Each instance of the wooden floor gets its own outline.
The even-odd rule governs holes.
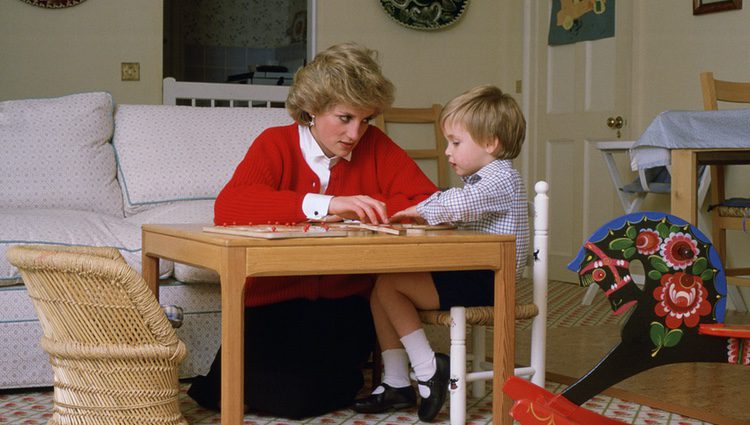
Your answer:
[[[716,424],[750,424],[750,367],[709,363],[690,363],[669,365],[647,371],[626,380],[609,390],[606,394],[630,401],[682,414]],[[570,384],[582,376],[602,358],[619,340],[619,327],[611,325],[548,329],[547,366],[549,380],[566,384]],[[522,362],[528,358],[528,331],[522,331],[518,335],[517,361]],[[729,312],[725,323],[750,323],[750,314],[740,314]],[[594,302],[605,302],[599,293]]]

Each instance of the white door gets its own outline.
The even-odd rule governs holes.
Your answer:
[[[628,1],[616,1],[616,20],[615,37],[559,46],[547,46],[552,1],[530,0],[525,3],[528,46],[529,99],[529,135],[527,139],[532,159],[530,166],[533,181],[544,179],[550,183],[550,223],[549,278],[577,283],[577,276],[566,268],[588,236],[604,223],[624,213],[600,153],[595,146],[598,141],[618,139],[616,130],[607,126],[607,118],[621,116],[626,124],[620,131],[622,140],[628,140],[627,116],[630,109],[632,3]]]

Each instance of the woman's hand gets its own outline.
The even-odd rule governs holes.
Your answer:
[[[425,224],[425,221],[420,215],[417,211],[416,206],[412,206],[396,213],[390,217],[390,220],[394,222],[398,222],[406,220],[419,224]]]
[[[356,219],[364,223],[380,224],[389,222],[387,215],[386,206],[384,202],[378,200],[365,195],[358,195],[354,196],[339,196],[332,198],[327,212],[345,219]]]

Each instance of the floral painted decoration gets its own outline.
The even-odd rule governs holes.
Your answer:
[[[560,394],[559,398],[580,405],[604,389],[646,370],[672,363],[708,362],[750,365],[750,326],[725,325],[726,295],[726,276],[720,257],[708,238],[696,227],[675,216],[659,212],[638,212],[615,218],[592,233],[568,268],[578,273],[581,286],[596,285],[606,297],[614,314],[630,314],[618,332],[620,341],[589,371]],[[588,418],[575,423],[594,423]]]
[[[651,356],[657,356],[663,348],[675,347],[682,342],[686,330],[695,333],[702,318],[715,322],[717,313],[723,319],[725,289],[716,289],[714,280],[718,269],[708,255],[713,248],[704,235],[696,236],[697,229],[681,220],[664,214],[651,216],[637,213],[626,216],[626,220],[617,221],[618,225],[609,227],[596,238],[592,237],[584,246],[587,254],[581,261],[579,270],[581,285],[598,284],[609,300],[615,314],[621,314],[647,299],[655,319],[649,325],[649,337],[653,345]],[[643,292],[633,284],[630,268],[633,261],[641,261],[646,273],[646,288]],[[720,311],[714,308],[719,300]]]

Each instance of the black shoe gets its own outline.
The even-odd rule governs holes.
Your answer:
[[[426,386],[430,389],[430,395],[422,399],[419,407],[418,414],[420,420],[426,422],[432,421],[437,415],[445,402],[447,396],[450,373],[450,361],[447,355],[440,353],[435,353],[436,367],[436,371],[432,378],[427,381],[418,381],[418,384]]]
[[[356,400],[354,405],[353,410],[359,413],[380,413],[392,409],[401,409],[416,406],[416,394],[412,386],[407,387],[397,388],[392,387],[387,384],[383,383],[379,385],[384,387],[385,391],[378,394],[373,394],[365,398]]]

